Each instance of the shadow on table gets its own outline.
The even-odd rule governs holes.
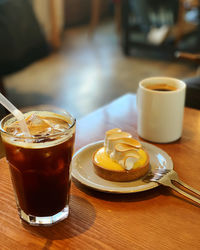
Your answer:
[[[105,200],[113,202],[136,202],[144,200],[148,200],[160,195],[170,195],[170,191],[166,188],[162,186],[158,186],[158,187],[151,190],[149,190],[141,192],[127,194],[123,193],[124,194],[114,193],[106,193],[98,191],[92,189],[87,187],[75,180],[74,181],[74,182],[77,188],[89,195],[95,197],[99,199]]]
[[[128,194],[105,193],[97,191],[91,189],[86,187],[80,183],[76,181],[74,181],[78,189],[90,195],[99,199],[114,202],[137,202],[152,199],[158,196],[171,196],[177,199],[187,203],[195,206],[199,208],[200,206],[196,203],[177,193],[173,191],[169,187],[159,186],[153,189],[141,192]]]
[[[44,249],[48,249],[52,243],[51,241],[54,240],[61,240],[74,237],[85,232],[86,231],[91,227],[94,222],[96,217],[96,213],[94,208],[91,203],[90,203],[86,200],[80,197],[72,195],[71,197],[70,204],[70,213],[68,218],[61,222],[52,226],[48,227],[34,227],[29,225],[25,223],[23,223],[23,227],[31,233],[37,236],[48,239],[47,241]]]

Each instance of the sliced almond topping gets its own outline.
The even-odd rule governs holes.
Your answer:
[[[131,151],[133,152],[129,152],[128,155],[127,154],[124,158],[124,162],[126,162],[128,158],[130,158],[139,159],[140,157],[140,155],[136,152],[138,151]]]
[[[118,133],[111,134],[108,136],[108,140],[117,140],[127,138],[131,138],[131,134],[126,132],[120,132]]]
[[[137,149],[130,145],[122,143],[119,143],[115,145],[115,150],[119,152],[125,152],[133,150],[137,150]]]
[[[123,141],[123,143],[134,147],[139,149],[140,148],[142,147],[141,143],[135,139],[131,138],[124,138]]]
[[[105,133],[107,136],[112,134],[122,132],[122,130],[118,128],[116,128],[106,131],[106,133]]]
[[[106,152],[110,158],[117,162],[124,168],[127,170],[133,169],[135,162],[137,162],[140,157],[139,150],[142,146],[140,142],[135,139],[133,139],[131,134],[127,132],[125,132],[118,128],[114,128],[106,132],[106,135],[104,145]]]
[[[137,160],[138,158],[139,160],[139,156],[135,155],[128,155],[128,156],[124,158],[124,165],[126,169],[127,170],[131,170],[134,166],[134,165]]]

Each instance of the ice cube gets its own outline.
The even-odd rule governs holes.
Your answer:
[[[44,155],[45,158],[49,158],[52,154],[52,152],[50,150],[48,153],[47,151]]]
[[[67,128],[69,128],[69,124],[64,120],[57,118],[53,117],[55,118],[47,119],[45,119],[45,123],[46,122],[53,128],[55,132],[62,132],[66,131]]]
[[[13,150],[12,155],[13,153],[12,157],[13,156],[14,161],[19,162],[23,162],[25,159],[24,154],[22,153],[20,148],[15,149],[17,150]]]
[[[54,134],[53,127],[43,119],[40,117],[34,114],[33,114],[26,120],[30,133],[34,136],[43,136],[47,135]]]
[[[65,168],[65,163],[63,159],[58,159],[53,168],[48,168],[47,173],[50,175],[55,175],[63,173]]]
[[[11,134],[14,135],[15,135],[21,132],[19,127],[17,125],[15,126],[10,126],[6,128],[6,131]]]
[[[26,120],[27,124],[29,125],[27,126],[35,126],[42,125],[46,122],[42,121],[44,120],[42,119],[38,116],[35,114],[33,114],[29,116]]]
[[[7,133],[11,134],[15,136],[22,136],[23,134],[18,122],[16,122],[12,124],[7,127],[6,128]]]

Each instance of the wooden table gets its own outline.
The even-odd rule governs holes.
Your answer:
[[[154,189],[140,193],[130,194],[108,194],[95,191],[77,183],[72,183],[71,201],[70,204],[71,210],[69,218],[51,227],[33,227],[21,223],[18,216],[17,212],[7,164],[4,158],[0,160],[0,249],[96,249],[188,249],[200,249],[200,207],[192,202],[164,187],[160,186]],[[76,150],[81,147],[87,144],[104,138],[105,131],[115,127],[119,127],[131,133],[137,138],[136,126],[137,116],[135,100],[135,96],[131,94],[127,94],[83,118],[77,124]],[[173,159],[174,163],[174,167],[182,180],[200,190],[200,111],[188,108],[185,108],[184,128],[182,138],[178,141],[168,144],[158,144],[156,145],[165,150]]]

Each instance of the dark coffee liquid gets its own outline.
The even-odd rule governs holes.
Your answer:
[[[11,144],[5,143],[5,148],[10,168],[13,184],[14,185],[20,208],[27,214],[38,216],[50,216],[56,214],[64,208],[67,202],[70,184],[69,175],[70,169],[69,169],[73,151],[73,146],[74,136],[69,140],[58,145],[46,148],[33,149],[29,148],[20,148]],[[18,156],[14,153],[18,151]],[[21,159],[17,158],[21,156]]]
[[[148,89],[156,91],[163,91],[165,92],[170,91],[174,91],[178,89],[174,86],[173,86],[166,84],[162,83],[160,84],[152,84],[151,86],[151,84],[145,87]]]
[[[4,140],[6,155],[9,165],[14,188],[17,196],[19,206],[26,214],[36,216],[51,216],[61,211],[66,206],[69,197],[70,179],[70,165],[73,153],[74,137],[75,137],[73,132],[69,138],[65,135],[64,135],[66,139],[58,138],[55,139],[55,145],[54,141],[50,141],[49,147],[47,141],[44,147],[38,142],[33,140],[35,146],[30,147],[28,143],[21,146],[17,143]],[[63,122],[68,126],[66,121],[59,122],[64,126]]]
[[[158,91],[174,91],[170,89],[169,89],[155,88],[157,89],[153,89],[153,90]]]

